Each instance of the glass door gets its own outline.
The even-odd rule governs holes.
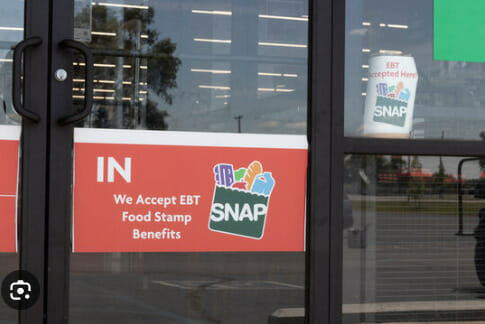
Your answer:
[[[338,319],[343,323],[396,323],[405,322],[478,323],[484,321],[484,227],[485,213],[483,197],[484,155],[484,82],[485,58],[483,49],[484,27],[476,21],[485,10],[484,1],[457,2],[444,0],[406,1],[349,0],[341,11],[346,17],[337,25],[346,44],[339,49],[344,59],[338,69],[343,76],[337,117],[343,126],[338,131],[344,148],[332,159],[342,168],[333,185],[343,198],[342,209],[335,219],[343,220],[343,227],[338,230],[341,250],[339,256],[341,281]]]
[[[38,284],[38,299],[20,312],[1,305],[0,319],[8,323],[109,323],[272,323],[282,318],[335,323],[425,321],[461,322],[483,320],[483,221],[482,216],[483,132],[481,123],[483,92],[483,25],[479,23],[484,6],[479,0],[455,1],[379,1],[235,0],[120,0],[92,1],[38,0],[5,2],[0,37],[2,78],[0,82],[0,167],[5,174],[0,183],[0,229],[0,274],[6,277],[12,270],[27,270]],[[27,277],[16,276],[8,286],[15,298],[25,297]],[[312,222],[306,220],[307,156],[311,158],[309,214]],[[313,141],[308,155],[307,133]]]
[[[268,319],[293,316],[303,318],[305,311],[305,214],[307,155],[307,99],[308,1],[103,1],[54,1],[53,5],[52,52],[53,69],[67,70],[67,81],[54,83],[51,89],[50,139],[51,143],[49,171],[58,175],[49,182],[50,202],[49,269],[48,313],[51,319],[76,323],[136,322],[147,323],[266,323]],[[80,118],[65,118],[71,108]],[[72,53],[61,50],[62,46],[76,48]]]
[[[2,283],[2,302],[0,302],[0,323],[39,323],[43,322],[44,294],[44,273],[45,201],[47,134],[47,82],[48,14],[49,10],[48,1],[1,1],[0,25],[0,168],[2,176],[0,182],[0,276]]]

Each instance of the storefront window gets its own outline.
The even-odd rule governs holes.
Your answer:
[[[77,0],[75,14],[75,36],[89,45],[94,55],[94,111],[82,126],[97,128],[152,129],[163,130],[291,134],[306,134],[308,1],[195,1],[142,1],[141,5],[124,7],[108,4]],[[79,59],[74,65],[73,99],[81,106],[84,98],[84,65]]]
[[[306,146],[307,118],[307,61],[308,0],[276,1],[234,1],[218,0],[190,1],[157,0],[118,3],[121,1],[96,2],[76,0],[74,35],[90,47],[94,56],[94,102],[92,114],[78,126],[86,133],[90,132],[101,142],[111,133],[117,141],[128,133],[137,138],[140,146],[149,138],[158,138],[148,143],[153,145],[137,155],[131,151],[134,172],[153,172],[141,181],[136,193],[148,192],[152,195],[191,193],[199,195],[205,211],[192,214],[190,207],[167,207],[166,213],[182,211],[192,217],[172,241],[157,238],[157,248],[106,248],[93,244],[81,252],[81,235],[75,235],[75,248],[71,260],[71,288],[70,321],[74,323],[138,322],[159,323],[266,323],[273,313],[283,308],[303,317],[305,300],[305,265],[304,242],[306,151],[302,151],[301,164],[291,164],[275,182],[270,176],[277,177],[277,169],[249,155],[237,155],[240,144],[252,136],[274,134],[297,136]],[[247,229],[232,229],[234,235],[214,238],[211,233],[230,231],[209,222],[215,180],[222,182],[222,175],[214,175],[216,163],[227,163],[219,167],[230,167],[232,185],[232,163],[241,183],[246,169],[266,177],[259,179],[269,193],[274,185],[275,191],[299,187],[301,207],[297,213],[286,211],[291,195],[281,201],[282,210],[257,231],[249,234]],[[274,246],[250,248],[268,238],[268,231],[286,217],[300,219],[299,228],[282,222],[294,236],[283,235],[276,237]],[[84,64],[80,56],[74,63],[73,98],[78,106],[84,103]],[[91,202],[78,203],[74,194],[74,233],[83,233],[87,243],[92,242],[90,230],[80,231],[82,207],[89,207]],[[81,157],[80,130],[75,129],[75,159]],[[190,135],[199,147],[189,148],[180,139]],[[232,148],[215,149],[200,158],[199,150],[210,150],[224,142]],[[178,226],[163,218],[156,230]],[[284,188],[283,175],[290,179],[296,174],[301,176]],[[80,174],[87,163],[76,161],[75,174]],[[108,213],[94,211],[83,214],[104,218]],[[269,152],[257,141],[252,141],[259,153]],[[293,238],[298,238],[298,248],[286,248]],[[134,235],[133,245],[143,246],[145,241]],[[175,139],[168,148],[163,146],[165,137]],[[210,167],[198,169],[208,158],[212,160]],[[290,142],[285,139],[278,150],[289,148]],[[277,198],[273,195],[270,206],[275,210]],[[75,192],[82,186],[79,180],[74,183]],[[189,189],[208,185],[211,190]],[[124,227],[121,221],[107,227]],[[183,243],[199,235],[200,240]],[[276,159],[278,166],[287,156]],[[143,162],[150,166],[137,169]],[[171,175],[171,180],[163,180],[166,174]],[[239,245],[231,245],[238,237]],[[111,236],[119,240],[121,234]],[[233,154],[224,155],[229,149]],[[178,238],[182,243],[174,245]]]
[[[458,323],[485,319],[483,299],[485,280],[485,180],[484,158],[426,156],[346,155],[344,163],[344,189],[343,287],[343,323],[435,322]]]
[[[347,0],[346,5],[345,118],[345,135],[351,137],[371,137],[425,139],[472,139],[480,140],[485,138],[483,125],[485,96],[483,74],[485,70],[483,44],[484,27],[481,22],[484,8],[483,1],[470,0],[465,2],[430,0],[393,1],[365,0]]]

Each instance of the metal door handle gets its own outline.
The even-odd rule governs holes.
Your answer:
[[[42,42],[42,39],[39,37],[31,37],[33,38],[26,39],[18,43],[13,49],[14,50],[13,57],[13,76],[12,93],[13,105],[16,112],[24,118],[28,119],[36,123],[40,122],[40,116],[37,114],[25,108],[21,102],[21,74],[22,54],[27,47],[39,46]]]
[[[59,46],[63,48],[70,48],[75,49],[82,53],[85,59],[85,72],[86,76],[85,83],[85,98],[83,110],[73,114],[63,117],[58,120],[58,124],[62,126],[68,125],[80,121],[90,114],[91,112],[93,101],[93,57],[90,49],[84,44],[78,41],[67,39],[59,43]]]

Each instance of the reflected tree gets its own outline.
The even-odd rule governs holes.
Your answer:
[[[479,161],[479,163],[481,170],[484,170],[485,168],[485,158],[481,158]],[[480,132],[480,138],[483,140],[485,140],[485,131],[481,131],[483,132]]]
[[[451,177],[446,173],[442,159],[440,158],[439,162],[438,171],[432,174],[432,180],[433,192],[439,193],[438,194],[441,199],[445,190],[445,181]]]
[[[171,105],[173,101],[171,90],[177,88],[177,75],[181,60],[175,56],[176,44],[169,38],[159,39],[158,31],[151,27],[155,14],[153,7],[146,10],[127,8],[112,8],[96,5],[91,8],[92,12],[92,40],[88,43],[94,55],[96,67],[94,78],[97,82],[95,86],[101,94],[95,93],[96,108],[92,114],[90,124],[95,127],[107,128],[111,127],[134,128],[167,129],[166,119],[168,115],[167,111],[160,109],[159,104]],[[83,68],[75,66],[75,73],[82,76]],[[89,8],[85,8],[79,15],[87,15]],[[81,21],[86,21],[85,17],[75,17]]]
[[[411,171],[418,173],[422,172],[422,165],[420,161],[418,156],[413,156],[410,165],[410,169],[408,187],[407,189],[408,199],[411,198],[415,201],[417,207],[420,208],[420,200],[423,195],[425,190],[425,186],[423,182],[423,177],[418,174],[413,174]]]

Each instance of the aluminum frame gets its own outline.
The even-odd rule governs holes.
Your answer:
[[[60,43],[66,39],[73,39],[73,21],[74,1],[56,0],[51,0],[51,8],[49,75],[48,79],[50,99],[49,105],[50,109],[48,135],[49,159],[47,171],[49,181],[47,188],[48,195],[47,244],[48,250],[46,256],[47,271],[46,284],[46,323],[68,323],[69,317],[69,293],[71,238],[72,194],[73,140],[73,125],[61,126],[57,121],[72,112],[72,51],[61,47]],[[54,73],[59,68],[65,69],[68,73],[68,78],[61,82],[55,80]]]
[[[333,14],[332,10],[334,3],[330,0],[314,0],[310,2],[309,47],[309,66],[308,95],[309,104],[308,123],[309,156],[308,187],[307,261],[306,268],[307,273],[306,288],[306,323],[329,323],[330,301],[332,299],[330,258],[331,254],[330,240],[331,232],[331,182],[333,177],[331,172],[332,136],[332,76],[333,71],[332,62],[334,54],[332,50],[333,36],[332,32]]]
[[[40,286],[40,297],[36,304],[30,308],[19,312],[19,324],[43,323],[45,312],[45,258],[46,248],[45,244],[46,190],[47,177],[45,172],[47,163],[47,144],[48,88],[46,82],[48,71],[47,67],[49,38],[49,1],[45,0],[25,1],[24,16],[24,39],[35,37],[40,37],[43,43],[38,46],[26,49],[24,53],[24,105],[40,117],[40,121],[36,123],[24,118],[22,121],[20,177],[18,230],[20,269],[29,271],[38,279]]]
[[[305,306],[307,310],[306,321],[312,323],[329,323],[330,277],[330,243],[330,209],[331,157],[331,126],[332,72],[332,4],[332,0],[309,0],[311,19],[309,26],[309,78],[308,95],[309,101],[308,128],[309,150],[309,172],[308,191],[309,198],[307,232],[308,233],[306,267],[307,276],[306,285],[307,289]],[[72,104],[72,57],[69,51],[62,50],[58,45],[63,39],[72,39],[73,13],[73,1],[52,0],[50,53],[49,78],[50,109],[48,135],[49,154],[48,175],[48,213],[47,236],[48,240],[47,267],[49,269],[46,282],[47,288],[46,323],[69,323],[69,291],[71,239],[73,126],[59,126],[56,121],[70,112]],[[54,71],[61,67],[68,71],[69,78],[61,83],[54,80]]]

